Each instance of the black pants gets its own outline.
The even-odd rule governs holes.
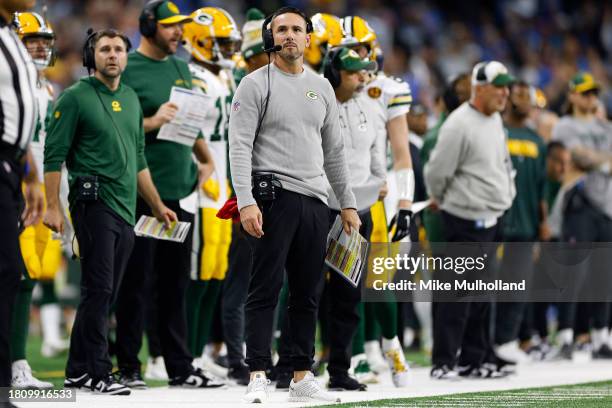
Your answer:
[[[112,364],[108,352],[108,317],[111,306],[115,301],[125,268],[134,244],[133,227],[120,217],[100,200],[88,203],[78,203],[72,212],[76,236],[78,240],[81,260],[81,300],[78,307],[71,337],[70,350],[65,374],[69,377],[77,377],[87,372],[95,381],[107,375],[112,371]]]
[[[0,232],[2,239],[0,246],[0,387],[10,387],[11,383],[10,334],[11,323],[15,298],[21,277],[25,269],[19,245],[18,221],[23,207],[23,199],[21,191],[21,177],[18,163],[14,160],[4,159],[0,156]]]
[[[362,274],[359,287],[354,287],[344,278],[334,271],[329,270],[329,279],[326,283],[328,287],[329,303],[328,327],[330,350],[329,363],[327,368],[330,376],[347,374],[350,366],[350,361],[352,354],[352,341],[360,320],[360,316],[358,312],[358,306],[361,300],[361,287],[367,271]],[[362,224],[360,230],[361,235],[369,238],[372,232],[373,224],[369,210],[359,214]],[[333,211],[330,220],[330,228],[339,212]]]
[[[580,184],[568,192],[566,196],[562,236],[565,242],[612,242],[612,220],[591,204],[585,194]],[[575,272],[582,278],[575,280],[573,297],[577,300],[581,294],[587,298],[593,296],[595,291],[603,291],[608,294],[612,289],[612,281],[609,277],[608,270],[602,270],[612,265],[612,257],[608,249],[599,249],[589,257],[589,262],[581,263],[582,269]],[[589,305],[592,322],[592,328],[599,329],[607,327],[610,319],[610,308],[608,302],[594,302]],[[564,302],[559,304],[559,330],[573,328],[575,323],[577,306],[575,302]]]
[[[533,240],[529,239],[519,240],[505,239],[504,253],[501,265],[500,279],[504,281],[512,281],[516,282],[525,279],[528,285],[531,280],[534,268],[533,249]],[[497,302],[495,310],[495,327],[494,344],[501,345],[518,339],[520,327],[526,312],[527,302]]]
[[[162,353],[169,378],[187,376],[192,370],[192,357],[187,346],[187,328],[185,308],[185,292],[189,279],[192,233],[191,229],[184,243],[180,243],[137,237],[134,251],[130,259],[116,308],[117,328],[117,355],[119,367],[123,369],[140,369],[138,354],[141,348],[147,309],[146,297],[151,293],[157,293],[157,315],[153,317],[156,321]],[[181,209],[178,201],[165,201],[166,206],[176,212],[178,220],[193,223],[193,215]],[[143,214],[151,215],[150,211],[143,201],[139,199],[137,219]],[[143,283],[147,279],[153,279],[152,289],[149,293]]]
[[[283,189],[275,201],[264,203],[262,207],[264,236],[258,239],[250,236],[249,241],[253,254],[253,268],[245,310],[247,355],[246,361],[251,371],[263,371],[271,364],[270,351],[274,313],[286,268],[290,294],[288,305],[289,327],[293,346],[292,361],[293,369],[299,371],[310,370],[313,362],[317,307],[323,284],[323,267],[328,226],[329,208],[320,200]]]
[[[227,275],[223,287],[222,318],[224,337],[227,348],[228,363],[232,366],[239,366],[244,364],[243,342],[244,340],[244,308],[248,293],[249,281],[251,275],[252,265],[252,256],[246,233],[240,230],[240,224],[234,224],[232,228],[232,239],[229,251],[229,262]]]
[[[457,353],[461,350],[458,364],[462,366],[470,365],[475,366],[481,365],[490,349],[489,323],[490,317],[490,302],[471,302],[433,302],[433,336],[432,365],[437,366],[446,365],[453,368],[457,362]],[[457,217],[443,211],[442,216],[444,224],[445,241],[450,242],[494,242],[498,237],[497,235],[499,224],[489,228],[476,228],[475,222]],[[444,279],[454,280],[453,272],[444,273]],[[492,259],[494,255],[494,250],[487,254],[487,259]]]

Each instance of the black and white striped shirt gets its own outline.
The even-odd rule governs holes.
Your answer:
[[[0,16],[0,147],[13,147],[25,152],[35,130],[38,110],[35,94],[37,71],[28,53],[18,37],[13,31],[11,26]]]

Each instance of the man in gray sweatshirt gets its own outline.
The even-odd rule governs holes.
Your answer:
[[[293,349],[294,378],[290,385],[289,400],[305,402],[314,400],[337,401],[321,389],[310,371],[313,361],[317,305],[323,282],[323,267],[329,218],[327,179],[340,203],[342,221],[347,232],[360,226],[354,195],[351,191],[335,95],[328,81],[303,67],[303,53],[310,40],[311,22],[299,9],[284,7],[265,20],[263,26],[264,47],[275,54],[273,63],[246,76],[241,82],[233,99],[229,125],[230,161],[233,185],[236,193],[242,226],[249,235],[253,253],[253,268],[245,311],[247,356],[246,360],[251,372],[251,379],[244,399],[248,402],[262,402],[267,399],[265,371],[271,363],[270,349],[274,311],[286,268],[290,294],[288,311]]]
[[[496,239],[501,215],[511,206],[515,193],[512,167],[500,112],[505,108],[509,93],[508,85],[514,80],[503,65],[496,61],[477,63],[472,72],[472,98],[452,112],[441,128],[438,141],[424,170],[428,193],[441,209],[446,242],[491,242]],[[434,339],[431,376],[442,380],[458,376],[491,376],[482,367],[488,344],[487,336],[489,303],[463,302],[452,303],[436,302],[433,307],[433,322]],[[452,280],[454,275],[451,271],[442,277]],[[457,362],[457,353],[461,348],[461,354]],[[459,372],[454,370],[457,363]]]

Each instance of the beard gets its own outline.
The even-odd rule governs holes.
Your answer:
[[[120,76],[121,75],[123,70],[120,68],[111,71],[111,70],[105,67],[98,70],[101,75],[106,78],[110,79],[114,79]]]
[[[162,39],[157,33],[154,39],[154,40],[155,45],[166,54],[168,55],[172,55],[176,53],[176,49],[173,49],[170,45],[169,41]],[[179,40],[180,42],[180,37]]]

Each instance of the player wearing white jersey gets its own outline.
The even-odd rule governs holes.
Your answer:
[[[189,346],[194,356],[202,356],[198,361],[203,367],[220,376],[224,376],[228,373],[215,364],[203,351],[208,342],[217,301],[228,266],[228,253],[231,240],[232,226],[231,220],[222,220],[215,216],[230,195],[229,175],[227,162],[228,146],[227,141],[229,117],[229,109],[235,88],[232,70],[235,62],[231,59],[237,51],[241,36],[237,25],[231,15],[221,8],[206,7],[194,11],[191,15],[192,21],[184,26],[183,41],[192,58],[189,66],[193,79],[194,88],[209,96],[214,108],[209,110],[206,125],[200,130],[207,143],[214,166],[204,171],[200,181],[198,215],[195,220],[192,259],[191,281],[187,293],[187,315],[189,331]]]
[[[411,213],[410,209],[414,193],[414,176],[409,150],[407,116],[412,99],[409,86],[405,82],[391,78],[380,71],[366,87],[368,97],[378,102],[382,108],[382,114],[376,121],[381,146],[386,153],[389,144],[393,162],[387,160],[386,167],[392,162],[392,171],[388,173],[388,187],[381,191],[381,198],[387,197],[389,191],[393,191],[393,196],[386,200],[386,206],[380,201],[371,208],[374,226],[370,241],[375,242],[389,242],[385,207],[389,208],[389,215],[393,214],[392,241],[406,240],[409,232]],[[393,382],[398,387],[406,386],[408,379],[408,369],[398,335],[397,318],[397,304],[393,297],[386,302],[374,303],[365,303],[364,308],[365,338],[357,337],[353,343],[353,352],[355,356],[356,374],[363,363],[358,357],[364,352],[363,340],[365,340],[365,350],[368,362],[374,371],[385,371],[387,367],[391,369]],[[340,45],[352,48],[363,58],[375,59],[376,34],[365,20],[357,16],[346,16],[341,21],[343,35]],[[386,363],[380,357],[380,352],[378,326],[382,332],[382,347]]]

